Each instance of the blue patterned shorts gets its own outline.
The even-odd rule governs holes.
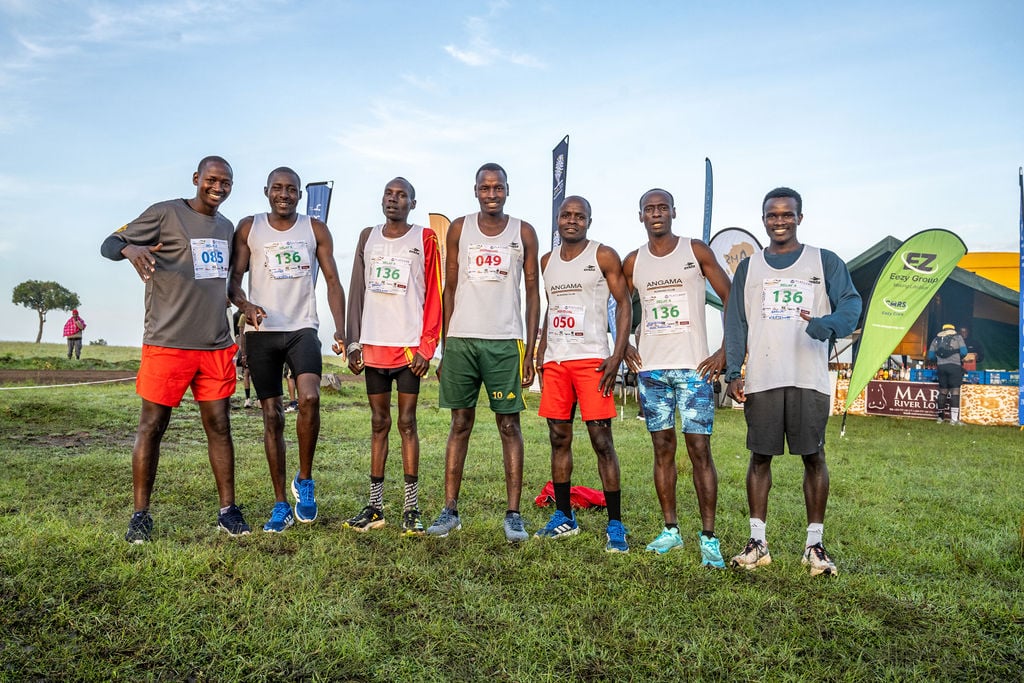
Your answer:
[[[660,369],[639,372],[640,397],[648,431],[652,432],[675,428],[675,414],[678,409],[682,424],[682,433],[712,434],[715,408],[713,386],[695,370],[685,369]]]

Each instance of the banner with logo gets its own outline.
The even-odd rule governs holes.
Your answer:
[[[333,181],[327,181],[307,184],[306,189],[307,202],[306,215],[326,223],[328,215],[333,185]]]
[[[1020,240],[1019,253],[1021,262],[1019,272],[1020,281],[1019,286],[1019,338],[1018,343],[1019,363],[1018,400],[1018,426],[1024,426],[1024,167],[1019,167],[1020,211]]]
[[[711,235],[712,206],[713,198],[713,182],[712,165],[709,158],[705,157],[705,195],[703,219],[703,225],[702,240],[705,244],[709,243]]]
[[[932,229],[917,233],[901,244],[879,273],[869,300],[861,337],[857,348],[845,406],[847,410],[902,339],[966,252],[966,246],[960,238],[949,230]]]
[[[737,266],[742,260],[761,250],[762,246],[756,237],[745,229],[730,226],[719,231],[708,241],[708,245],[714,254],[719,263],[732,282]]]
[[[442,214],[438,213],[429,213],[429,227],[436,233],[439,243],[440,266],[441,270],[442,288],[446,278],[446,237],[450,224],[450,220]]]
[[[552,250],[560,245],[557,222],[558,210],[565,196],[569,136],[567,134],[552,151],[552,215],[551,228],[552,232],[551,243]]]

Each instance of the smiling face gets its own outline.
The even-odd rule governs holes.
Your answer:
[[[507,178],[503,172],[492,170],[481,170],[477,175],[474,193],[478,200],[481,212],[488,215],[495,216],[503,216],[503,209],[508,193]]]
[[[762,219],[773,250],[785,250],[798,246],[796,234],[797,228],[802,220],[802,214],[798,213],[798,207],[797,200],[792,197],[777,197],[766,200],[763,207],[763,215]]]
[[[298,202],[302,194],[300,187],[301,182],[298,176],[293,172],[282,170],[276,170],[269,176],[264,192],[269,201],[272,213],[278,218],[289,218],[296,214]]]
[[[214,215],[222,203],[227,199],[231,192],[233,180],[233,173],[231,167],[225,162],[217,160],[209,160],[202,164],[200,168],[193,174],[193,183],[197,188],[196,196],[192,203],[195,210],[206,215]]]
[[[639,218],[647,230],[649,238],[653,238],[670,234],[672,229],[672,222],[676,214],[672,199],[666,192],[659,190],[650,190],[642,197]]]
[[[395,178],[386,185],[382,199],[382,210],[388,221],[403,223],[407,222],[408,216],[411,211],[416,205],[411,184],[402,178]]]
[[[565,199],[560,206],[557,218],[557,227],[562,243],[571,244],[582,242],[587,239],[587,231],[592,221],[590,214],[590,208],[588,204],[582,197],[573,196]]]

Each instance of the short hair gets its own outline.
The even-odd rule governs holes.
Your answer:
[[[655,192],[659,192],[665,194],[669,199],[671,207],[675,208],[674,207],[674,198],[672,194],[668,191],[660,188],[652,188],[641,195],[639,202],[639,207],[642,211],[643,207],[645,198],[650,194]]]
[[[581,196],[577,195],[571,195],[573,196],[568,196],[563,199],[559,206],[559,212],[561,211],[561,207],[567,202],[571,200],[577,200],[583,203],[586,209],[587,214],[588,218],[592,218],[592,209],[590,204],[588,200]]]
[[[489,162],[482,165],[477,171],[474,177],[474,184],[475,184],[481,172],[487,171],[496,172],[500,172],[504,178],[507,184],[508,177],[507,173],[503,167],[496,163],[492,162]]]
[[[416,193],[415,189],[411,182],[405,178],[400,176],[397,176],[387,183],[389,184],[395,181],[400,181],[404,183],[408,186],[409,190],[410,199],[414,200]]]
[[[295,177],[296,184],[301,191],[301,179],[297,172],[289,167],[282,166],[277,168],[276,168],[269,173],[267,179],[267,186],[270,186],[270,178],[277,173],[286,173]]]
[[[202,174],[205,167],[210,164],[215,163],[219,163],[225,165],[233,175],[233,169],[227,160],[220,156],[214,155],[203,157],[197,167],[197,173]]]
[[[764,212],[764,206],[769,199],[780,198],[793,198],[796,202],[796,211],[797,215],[802,215],[802,199],[800,194],[796,191],[788,187],[777,187],[766,194],[762,202],[762,215]]]

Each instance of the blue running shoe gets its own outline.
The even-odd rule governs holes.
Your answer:
[[[627,530],[619,520],[610,520],[606,529],[606,534],[607,542],[605,547],[605,551],[611,553],[629,553],[629,547],[626,540]]]
[[[572,511],[568,517],[560,510],[556,509],[547,525],[533,534],[538,538],[562,538],[572,536],[579,533],[579,527],[574,514]]]
[[[426,534],[441,538],[447,537],[452,531],[456,531],[462,528],[460,517],[454,512],[445,507],[441,512],[437,519],[426,529]]]
[[[719,540],[715,535],[709,538],[702,533],[699,536],[699,541],[702,565],[705,566],[718,569],[725,569],[725,563],[720,551]]]
[[[295,515],[299,522],[310,523],[317,519],[318,509],[314,494],[314,480],[310,479],[300,480],[297,472],[291,484],[292,493],[296,500],[295,511]]]
[[[646,546],[647,552],[655,552],[659,554],[664,554],[678,547],[682,547],[684,543],[677,528],[670,529],[666,527],[660,533],[651,543]]]
[[[503,527],[505,536],[508,543],[513,544],[523,542],[529,540],[529,535],[525,528],[525,523],[519,512],[508,512],[504,518]]]
[[[263,527],[263,532],[274,533],[280,533],[292,526],[294,522],[294,518],[291,507],[288,503],[282,501],[275,504],[272,510],[271,516],[268,522]]]

